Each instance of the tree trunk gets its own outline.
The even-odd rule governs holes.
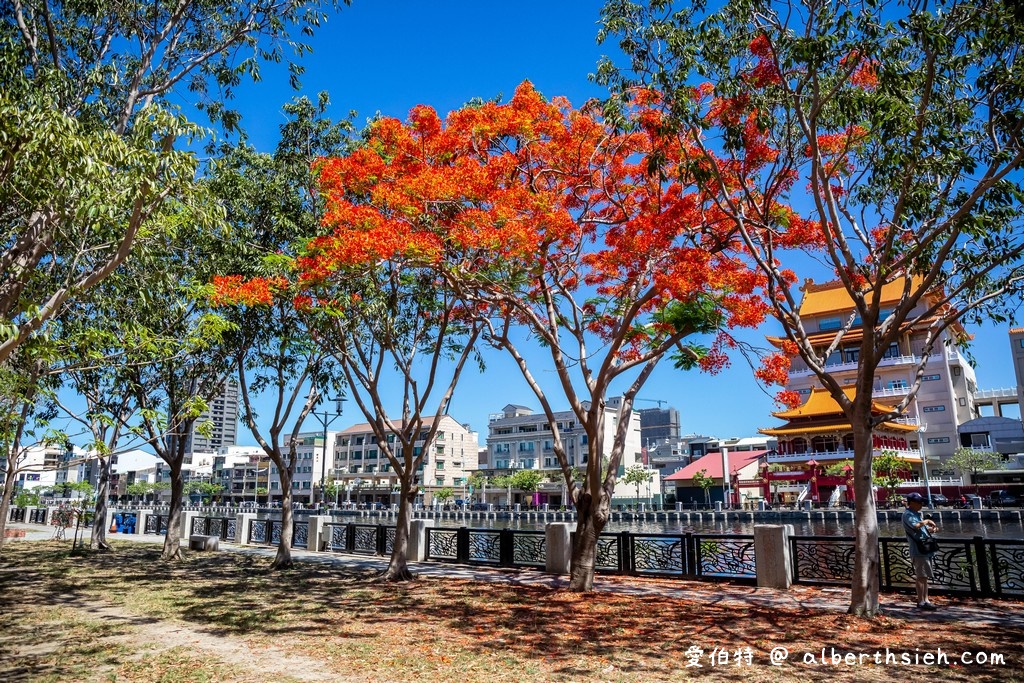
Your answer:
[[[410,581],[414,578],[408,567],[408,550],[412,512],[416,491],[415,487],[403,481],[399,501],[399,512],[391,556],[387,568],[379,575],[378,580],[384,582]]]
[[[878,529],[874,496],[872,469],[872,433],[866,420],[852,419],[854,437],[854,489],[855,511],[855,554],[852,581],[851,603],[848,612],[852,615],[870,617],[876,616],[879,611],[879,577],[880,561],[878,541]]]
[[[109,496],[110,464],[111,458],[98,458],[100,469],[100,477],[90,546],[91,550],[110,550],[110,546],[107,542],[106,536],[107,530],[106,522]]]
[[[293,518],[293,511],[291,506],[290,485],[289,481],[289,490],[285,494],[282,501],[282,527],[276,556],[271,566],[272,570],[290,569],[293,565],[291,550],[294,529]]]
[[[181,515],[183,503],[183,483],[180,468],[176,471],[172,469],[171,489],[171,497],[164,546],[161,559],[167,561],[184,559],[181,547]]]
[[[600,503],[596,504],[589,492],[581,492],[577,504],[577,526],[573,544],[570,569],[570,577],[568,589],[572,592],[589,592],[593,590],[598,538],[607,520],[607,515],[600,515]]]
[[[0,549],[2,549],[5,541],[5,536],[6,526],[10,512],[10,504],[14,494],[14,476],[9,472],[4,484],[2,494],[0,497]]]

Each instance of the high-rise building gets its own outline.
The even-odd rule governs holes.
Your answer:
[[[230,380],[225,383],[222,390],[214,399],[209,402],[209,409],[200,416],[196,421],[186,447],[186,453],[213,453],[224,447],[236,445],[239,405],[239,391],[237,382]],[[204,436],[199,430],[208,420],[213,426],[209,436]]]
[[[679,411],[671,406],[664,409],[660,408],[639,409],[641,431],[640,435],[642,444],[646,448],[652,448],[659,444],[678,442],[680,436],[680,420]]]

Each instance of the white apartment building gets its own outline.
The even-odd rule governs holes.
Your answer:
[[[567,497],[560,466],[554,452],[551,423],[544,413],[536,414],[528,407],[510,404],[500,413],[490,415],[487,445],[488,468],[485,473],[490,477],[508,475],[520,469],[541,470],[546,476],[538,491],[532,494],[496,489],[487,490],[484,494],[485,502],[495,504],[522,504],[557,507],[567,505]],[[566,410],[554,415],[570,466],[584,470],[590,456],[588,437],[573,412]],[[631,414],[622,461],[618,473],[620,478],[628,467],[643,463],[640,413],[635,409]],[[607,400],[603,458],[608,459],[612,448],[621,397]],[[635,498],[635,488],[618,481],[612,498]],[[655,468],[650,488],[656,492],[661,492],[660,474]]]
[[[334,461],[329,474],[342,485],[344,492],[342,500],[356,504],[397,504],[398,479],[368,423],[360,423],[346,429],[338,434],[334,447]],[[431,505],[437,492],[447,488],[453,489],[454,499],[463,498],[468,488],[468,477],[478,468],[479,442],[478,434],[448,415],[443,415],[440,420],[434,441],[425,443],[427,424],[415,446],[415,454],[424,454],[421,466],[415,476],[421,503]],[[388,442],[395,448],[396,437],[389,434]]]
[[[35,444],[24,449],[11,468],[14,472],[16,490],[29,490],[39,487],[43,489],[52,489],[57,483],[59,470],[62,465],[69,457],[63,445]],[[8,465],[6,457],[0,457],[0,488],[4,487],[8,474]]]

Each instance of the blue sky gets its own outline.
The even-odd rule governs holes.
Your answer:
[[[332,16],[310,41],[314,53],[304,58],[303,93],[311,97],[323,89],[331,94],[333,118],[341,119],[354,109],[358,125],[376,113],[403,118],[417,104],[430,104],[443,115],[474,98],[510,97],[517,84],[529,79],[545,96],[565,96],[576,105],[605,93],[588,79],[603,54],[615,54],[613,45],[596,45],[600,2],[519,0],[512,2],[354,0],[353,5]],[[679,372],[664,362],[641,393],[638,408],[655,407],[658,399],[680,410],[683,431],[725,437],[753,435],[758,427],[774,426],[772,399],[754,379],[751,368],[738,356],[731,368],[715,376]],[[482,376],[468,369],[457,390],[449,413],[486,436],[487,417],[510,402],[539,408],[539,403],[507,357],[493,352],[486,355],[489,370]],[[264,67],[263,81],[240,88],[235,102],[253,144],[262,151],[272,151],[284,117],[280,106],[294,96],[283,69]],[[1006,324],[973,330],[980,388],[1013,387],[1014,381]],[[568,407],[559,397],[552,373],[536,369],[558,409]],[[778,334],[778,328],[769,322],[759,331],[741,334],[743,340],[764,347],[764,334]],[[337,424],[347,426],[358,420],[354,404],[347,403],[347,417]],[[245,430],[239,430],[240,443],[252,442]]]

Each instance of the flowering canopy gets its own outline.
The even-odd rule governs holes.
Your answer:
[[[696,181],[701,169],[691,167],[696,151],[677,139],[660,135],[660,114],[649,91],[638,91],[631,107],[629,130],[622,132],[603,121],[594,105],[577,111],[561,98],[547,101],[526,81],[507,104],[470,105],[452,113],[443,121],[428,106],[413,109],[406,124],[390,118],[376,121],[367,132],[365,147],[345,157],[320,161],[320,186],[327,198],[330,235],[313,240],[298,264],[303,282],[312,283],[345,264],[364,263],[401,257],[431,264],[446,275],[472,287],[476,297],[523,322],[529,309],[549,324],[573,320],[574,334],[593,334],[610,344],[618,363],[643,362],[653,350],[679,334],[674,318],[663,314],[671,306],[713,299],[723,327],[758,325],[768,310],[755,293],[764,280],[739,257],[733,222],[720,212],[716,200],[722,192],[739,193],[743,169],[737,170],[734,187],[702,186]],[[543,290],[570,306],[557,315],[545,308]],[[705,353],[703,362],[709,370],[723,362],[722,354]],[[750,155],[748,165],[769,163],[771,154]],[[756,126],[751,126],[749,145],[758,145]]]

